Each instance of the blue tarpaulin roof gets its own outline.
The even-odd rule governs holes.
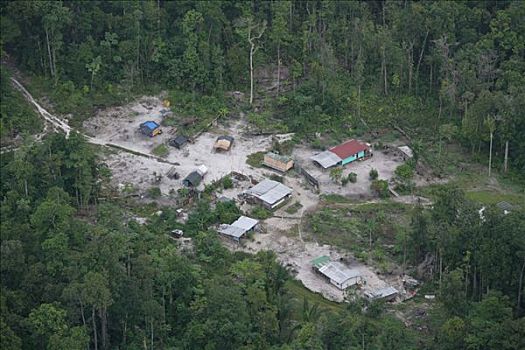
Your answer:
[[[149,128],[147,129],[154,130],[161,126],[157,123],[153,121],[147,121],[143,123],[140,125]]]

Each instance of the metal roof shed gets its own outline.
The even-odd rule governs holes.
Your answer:
[[[245,230],[239,227],[234,226],[225,224],[223,224],[219,227],[218,231],[219,233],[229,237],[230,238],[237,242],[239,242],[241,237],[245,234]]]
[[[197,171],[193,171],[183,180],[183,184],[188,187],[197,187],[200,183],[202,181],[202,177]]]
[[[230,225],[233,226],[238,227],[243,229],[246,231],[252,230],[258,223],[259,221],[255,219],[244,216],[241,216],[234,222]]]
[[[325,169],[329,168],[338,164],[343,161],[342,160],[342,159],[334,153],[330,151],[324,151],[310,158],[312,160],[317,163]]]
[[[261,201],[264,206],[270,209],[274,209],[283,202],[289,197],[291,196],[292,190],[288,187],[276,181],[266,179],[261,182],[253,187],[244,192],[246,194],[252,196],[256,198]]]
[[[361,275],[359,271],[348,268],[342,264],[337,262],[330,262],[319,268],[319,272],[326,276],[330,281],[333,284],[340,289],[345,289],[350,286],[357,284],[361,281]]]
[[[188,137],[182,135],[178,135],[180,136],[176,136],[173,140],[172,138],[169,142],[170,145],[179,149],[185,145],[189,140]]]
[[[327,256],[321,256],[317,258],[311,261],[311,262],[313,266],[314,267],[318,269],[330,262],[330,258]]]
[[[394,299],[397,295],[398,294],[398,290],[393,287],[390,286],[378,289],[365,293],[365,296],[372,300],[381,299],[390,300]]]

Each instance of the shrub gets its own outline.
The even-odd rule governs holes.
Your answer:
[[[343,170],[341,167],[337,167],[330,170],[330,177],[334,182],[338,182],[342,175]]]
[[[373,180],[370,187],[372,190],[382,198],[386,198],[389,196],[388,185],[387,181],[383,180]]]
[[[257,206],[253,208],[251,212],[251,216],[257,219],[262,220],[266,219],[272,216],[272,212],[269,210],[261,206]]]
[[[377,170],[375,169],[371,169],[369,173],[369,176],[371,180],[375,180],[378,178],[378,174],[379,175]]]
[[[395,169],[395,174],[399,179],[403,181],[407,181],[411,179],[414,175],[414,169],[410,164],[406,163],[399,166]]]
[[[300,202],[296,201],[296,202],[288,207],[285,211],[289,214],[295,214],[299,209],[303,207],[303,206]]]
[[[254,167],[262,167],[262,165],[264,157],[265,152],[258,152],[248,155],[246,163]]]
[[[353,172],[352,172],[350,173],[349,173],[347,177],[348,181],[352,183],[356,183],[357,179],[357,174]]]
[[[229,176],[225,176],[222,180],[222,185],[224,189],[228,189],[233,188],[233,181],[231,177]]]
[[[349,180],[349,178],[347,177],[343,177],[341,181],[342,186],[346,186],[348,184]]]
[[[149,197],[154,199],[155,198],[159,198],[161,195],[161,191],[159,187],[152,187],[147,190],[147,193]]]
[[[269,178],[270,178],[270,180],[276,181],[282,183],[283,183],[284,180],[282,176],[275,174],[271,174]]]

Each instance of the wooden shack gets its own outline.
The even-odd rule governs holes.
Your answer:
[[[284,173],[290,169],[294,167],[294,162],[290,157],[282,155],[277,154],[272,152],[267,152],[264,157],[263,164],[266,166]]]

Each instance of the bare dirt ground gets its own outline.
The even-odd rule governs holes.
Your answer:
[[[317,153],[311,149],[306,147],[299,147],[294,150],[294,156],[307,171],[319,180],[320,184],[320,192],[328,194],[337,194],[345,196],[360,197],[370,197],[373,195],[370,189],[370,184],[369,173],[371,169],[376,169],[379,174],[379,179],[390,180],[394,173],[396,167],[404,163],[401,158],[391,154],[385,154],[378,150],[374,150],[374,156],[365,160],[353,162],[343,167],[343,177],[352,172],[357,173],[357,183],[350,183],[344,187],[330,179],[330,169],[323,169],[312,162],[309,158]]]
[[[154,185],[159,187],[164,195],[171,189],[177,189],[182,187],[182,179],[199,166],[203,164],[208,168],[208,172],[204,178],[201,188],[215,180],[219,179],[233,171],[261,179],[265,170],[253,168],[246,163],[247,156],[252,153],[265,150],[271,143],[271,136],[245,136],[244,131],[244,123],[241,119],[220,125],[217,129],[204,132],[192,143],[188,143],[181,150],[168,146],[170,153],[164,158],[168,163],[164,163],[131,154],[120,153],[109,155],[106,161],[113,173],[113,177],[117,184],[124,184],[128,183],[143,190]],[[124,106],[101,111],[98,115],[84,123],[84,128],[87,133],[103,141],[134,151],[151,155],[152,150],[160,144],[167,144],[168,140],[176,135],[169,133],[170,128],[163,128],[163,134],[151,138],[138,133],[139,124],[145,121],[150,120],[160,123],[162,119],[161,112],[163,108],[160,99],[152,97],[146,97],[134,103]],[[224,134],[235,137],[234,145],[229,152],[217,153],[213,152],[213,146],[217,137]],[[164,175],[174,164],[181,177],[179,180],[171,180],[164,177],[159,184],[153,184],[154,173]]]
[[[345,301],[345,292],[335,287],[312,269],[311,261],[320,256],[326,255],[335,261],[342,260],[349,268],[358,270],[366,283],[359,290],[357,294],[361,295],[366,292],[392,285],[403,294],[404,290],[400,276],[389,276],[385,278],[379,277],[372,268],[355,260],[350,254],[340,251],[329,245],[320,245],[315,242],[304,242],[298,237],[290,234],[289,220],[285,220],[275,217],[265,221],[267,233],[256,234],[252,241],[248,241],[242,246],[226,243],[231,250],[240,250],[252,253],[266,250],[270,250],[275,252],[279,261],[295,274],[295,278],[301,281],[305,287],[314,292],[320,293],[326,298],[333,301],[340,302]]]

